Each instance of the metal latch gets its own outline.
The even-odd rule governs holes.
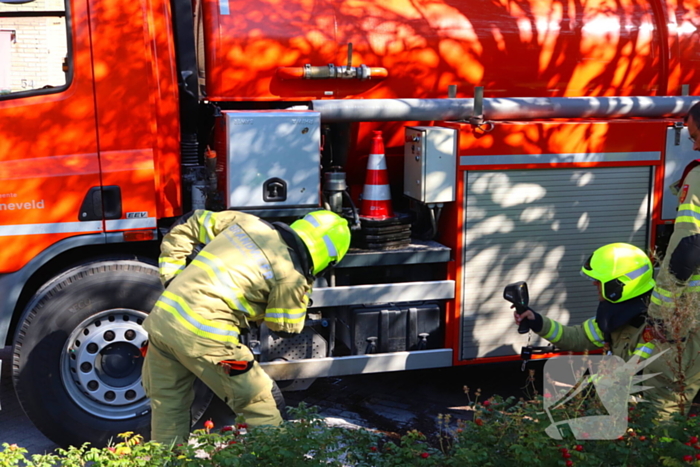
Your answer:
[[[674,122],[673,127],[675,131],[675,137],[674,142],[675,146],[679,146],[680,145],[681,137],[681,132],[684,127],[684,123],[682,122]]]

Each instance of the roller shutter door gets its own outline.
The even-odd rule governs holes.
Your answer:
[[[465,172],[466,194],[463,204],[465,214],[463,236],[464,245],[461,320],[461,359],[519,354],[521,346],[527,344],[527,336],[518,335],[509,305],[503,298],[503,287],[509,283],[523,280],[528,282],[531,308],[564,324],[577,324],[596,314],[597,300],[594,286],[580,274],[580,267],[595,248],[611,242],[628,242],[647,250],[650,210],[651,167],[616,167],[611,168],[496,171],[492,172],[474,171]],[[533,334],[533,344],[545,345],[546,341]]]

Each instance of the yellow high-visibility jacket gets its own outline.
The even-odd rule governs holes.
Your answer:
[[[238,345],[241,329],[249,327],[249,322],[265,323],[273,332],[300,333],[303,329],[313,279],[303,273],[294,250],[288,246],[274,227],[255,216],[235,211],[214,212],[198,210],[185,222],[174,227],[163,239],[159,263],[162,282],[168,286],[144,323],[144,328],[167,342],[176,339],[180,347],[184,347],[189,355],[194,357],[207,354],[214,347],[222,345],[229,347]],[[205,246],[187,266],[187,258],[200,244]]]

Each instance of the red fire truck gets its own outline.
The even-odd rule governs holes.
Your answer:
[[[18,398],[27,415],[45,435],[60,444],[103,443],[120,431],[148,432],[149,403],[140,384],[140,345],[148,338],[140,325],[162,290],[158,277],[159,239],[179,216],[194,209],[239,209],[273,220],[291,221],[321,205],[347,216],[353,228],[353,248],[340,265],[316,282],[305,331],[294,339],[275,340],[263,327],[251,331],[248,342],[264,367],[284,387],[297,390],[319,377],[472,364],[517,358],[528,337],[518,335],[502,291],[507,282],[528,281],[534,308],[564,322],[577,323],[591,316],[596,298],[577,270],[595,247],[618,240],[661,250],[672,228],[676,202],[666,188],[693,155],[681,118],[700,93],[700,6],[696,0],[520,0],[0,0],[0,343],[13,346],[12,373]],[[373,132],[381,130],[388,176],[388,200],[394,215],[383,219],[361,208]],[[195,417],[207,403],[207,391],[201,391]]]

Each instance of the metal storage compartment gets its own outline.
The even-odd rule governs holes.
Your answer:
[[[311,111],[225,111],[224,116],[226,147],[226,208],[245,209],[293,208],[316,207],[320,203],[320,113]]]
[[[432,349],[440,348],[442,341],[442,334],[440,325],[441,309],[437,303],[425,303],[417,305],[406,305],[396,306],[390,305],[375,307],[348,307],[339,312],[338,317],[337,331],[341,340],[351,351],[352,355],[364,355],[370,353],[380,353]]]
[[[457,137],[456,129],[437,127],[407,127],[405,131],[404,162],[404,194],[412,198],[427,204],[451,202],[455,200]]]

